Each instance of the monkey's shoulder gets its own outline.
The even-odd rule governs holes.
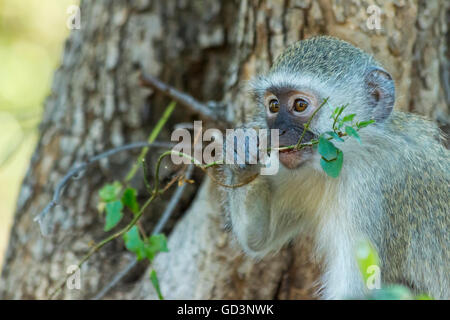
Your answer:
[[[437,138],[441,134],[440,130],[436,124],[429,119],[423,116],[416,114],[400,111],[393,111],[388,121],[388,127],[391,131],[406,134],[408,133],[412,135],[412,137],[428,137]]]

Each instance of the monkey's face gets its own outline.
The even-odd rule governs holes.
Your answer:
[[[264,96],[264,103],[267,114],[267,122],[270,129],[279,129],[279,143],[280,147],[296,145],[304,130],[304,127],[314,112],[319,107],[317,98],[313,93],[306,91],[300,91],[287,88],[277,88],[267,90]],[[310,158],[313,151],[309,148],[304,148],[300,150],[292,150],[280,151],[279,155],[279,159],[282,164],[289,169],[294,169],[298,167]],[[316,137],[312,132],[307,131],[302,139],[302,143],[306,143]]]

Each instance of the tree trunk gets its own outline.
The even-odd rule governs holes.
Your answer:
[[[237,124],[253,106],[242,84],[253,75],[267,71],[276,56],[291,42],[319,34],[335,35],[373,53],[395,77],[398,95],[396,108],[418,112],[447,125],[450,100],[448,34],[449,5],[447,0],[337,1],[322,0],[246,1],[197,1],[104,0],[81,2],[81,30],[74,30],[67,41],[60,69],[55,73],[52,92],[45,105],[45,112],[40,128],[40,139],[21,190],[11,236],[0,283],[0,299],[46,299],[65,275],[68,267],[75,264],[89,249],[92,243],[104,238],[103,217],[98,214],[98,190],[104,183],[122,179],[136,159],[136,152],[126,152],[102,161],[68,186],[61,204],[47,215],[54,229],[46,238],[32,218],[50,201],[55,186],[72,165],[105,150],[128,142],[145,140],[169,100],[140,86],[138,80],[139,69],[153,75],[201,100],[223,100],[229,107],[226,115]],[[202,178],[199,172],[195,175],[196,185],[190,186],[178,207],[178,213],[165,230],[169,235],[169,253],[158,254],[153,266],[158,271],[162,291],[166,298],[292,299],[314,297],[314,281],[318,275],[316,263],[310,262],[308,241],[297,241],[276,255],[257,262],[243,255],[229,233],[223,227],[223,219],[209,192],[212,182],[206,179],[188,210],[180,217],[191,201]],[[129,263],[130,256],[120,239],[109,244],[92,257],[81,271],[81,290],[62,290],[58,298],[91,298]],[[140,263],[105,297],[112,298],[156,298],[145,263]],[[159,138],[168,140],[175,123],[190,122],[198,116],[178,106]],[[170,197],[167,193],[146,211],[143,224],[149,232]],[[373,3],[381,7],[381,30],[369,30],[367,7]],[[141,175],[132,182],[145,194]],[[161,176],[171,178],[170,168]],[[150,158],[155,159],[158,150],[152,150]]]

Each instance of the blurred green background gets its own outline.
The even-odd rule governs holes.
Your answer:
[[[67,11],[68,7],[80,1],[74,0],[0,0],[0,267],[5,252],[20,185],[26,170],[38,136],[37,128],[42,114],[44,100],[49,93],[53,71],[57,68],[61,57],[64,40],[70,31],[66,25],[70,15]]]

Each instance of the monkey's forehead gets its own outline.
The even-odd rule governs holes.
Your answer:
[[[375,61],[372,56],[349,43],[336,38],[325,36],[320,36],[296,42],[287,48],[275,61],[268,74],[273,74],[281,71],[285,72],[291,72],[299,74],[309,73],[326,78],[341,78],[350,73],[354,74],[362,72],[371,66],[378,65]]]
[[[333,84],[328,81],[324,81],[316,77],[312,74],[303,73],[301,77],[297,74],[290,72],[277,71],[264,76],[258,76],[249,81],[250,88],[255,97],[259,99],[263,98],[266,93],[269,92],[276,94],[277,92],[289,90],[298,91],[307,91],[318,97],[322,96],[326,89],[330,90],[330,88]]]

